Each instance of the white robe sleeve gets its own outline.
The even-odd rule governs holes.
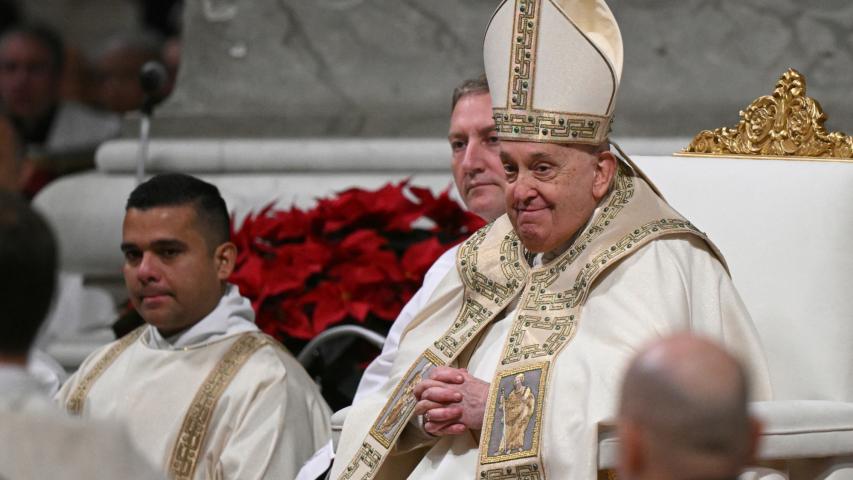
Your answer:
[[[319,395],[313,382],[290,357],[281,362],[282,353],[273,348],[264,348],[255,353],[228,389],[233,394],[247,395],[253,400],[245,406],[240,419],[234,423],[234,430],[223,442],[222,446],[210,446],[205,453],[211,456],[205,464],[212,470],[201,476],[197,474],[195,478],[247,480],[274,479],[294,479],[304,463],[330,441],[329,410]],[[219,402],[228,401],[224,395]]]
[[[394,322],[387,336],[381,353],[366,369],[361,379],[352,403],[355,403],[366,396],[379,390],[387,381],[391,372],[391,368],[396,357],[401,336],[411,322],[424,307],[440,282],[451,269],[455,268],[455,259],[458,246],[446,251],[430,268],[425,275],[422,287],[418,290],[404,307]]]

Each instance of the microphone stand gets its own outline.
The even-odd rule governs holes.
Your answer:
[[[159,94],[162,90],[166,82],[167,76],[165,68],[160,62],[151,61],[144,64],[141,69],[139,79],[142,89],[145,94],[143,104],[140,110],[142,115],[140,123],[138,155],[136,173],[136,184],[139,185],[144,181],[145,173],[145,165],[148,163],[151,119],[155,105],[161,100]]]
[[[139,185],[144,181],[145,173],[145,165],[148,159],[148,153],[151,111],[147,112],[143,109],[140,125],[138,157],[137,161],[136,176],[136,184]]]

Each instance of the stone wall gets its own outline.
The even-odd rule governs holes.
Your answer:
[[[481,71],[482,34],[497,0],[187,0],[185,61],[177,90],[155,124],[155,135],[184,136],[444,136],[451,88],[460,80]],[[789,67],[797,68],[808,78],[809,94],[820,101],[830,117],[830,128],[853,132],[853,107],[848,91],[853,68],[853,4],[847,0],[609,0],[610,5],[620,23],[625,43],[625,67],[614,129],[617,136],[691,136],[699,130],[737,123],[737,112],[756,97],[770,93],[776,80]],[[66,5],[105,4],[102,0],[40,0],[41,11],[67,13]],[[76,25],[64,29],[70,32],[92,31],[80,25],[98,25],[101,32],[108,17],[71,15]]]

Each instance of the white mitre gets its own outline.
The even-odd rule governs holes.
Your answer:
[[[622,39],[616,20],[603,0],[503,0],[492,17],[486,32],[484,44],[484,61],[499,138],[503,140],[567,143],[601,144],[608,136],[622,69]]]

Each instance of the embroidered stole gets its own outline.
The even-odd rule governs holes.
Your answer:
[[[241,368],[254,352],[266,345],[276,345],[275,341],[265,334],[258,332],[242,333],[211,371],[197,391],[185,415],[169,459],[168,470],[171,478],[178,480],[190,480],[194,475],[213,412],[221,396]],[[114,361],[134,342],[142,335],[146,326],[141,326],[115,343],[82,379],[65,405],[69,413],[77,415],[81,414],[87,396],[93,384]]]
[[[540,453],[540,440],[547,407],[545,403],[553,362],[575,334],[589,289],[597,277],[611,266],[649,242],[664,235],[693,234],[707,241],[706,237],[662,200],[646,182],[620,162],[613,188],[598,213],[568,250],[546,265],[532,269],[525,259],[526,251],[505,216],[480,230],[462,244],[457,257],[457,268],[465,288],[461,309],[447,331],[418,357],[397,385],[353,458],[348,461],[338,480],[373,479],[411,417],[416,401],[412,392],[416,384],[437,366],[450,364],[512,300],[520,295],[519,306],[504,345],[500,363],[492,380],[480,441],[480,459],[476,479],[481,480],[536,480],[546,478]]]

